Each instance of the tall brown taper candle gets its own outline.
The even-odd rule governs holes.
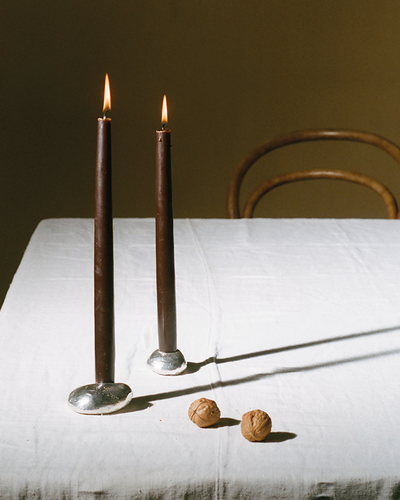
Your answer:
[[[173,352],[177,350],[176,331],[176,309],[175,286],[174,251],[172,196],[171,173],[171,131],[165,128],[168,118],[167,113],[166,96],[164,96],[162,118],[162,129],[156,131],[156,266],[157,288],[158,323],[159,350],[163,352]]]
[[[111,144],[111,120],[106,117],[106,112],[111,109],[111,104],[108,75],[106,75],[104,98],[103,117],[98,119],[97,138],[97,154],[95,184],[95,232],[94,255],[95,323],[95,362],[96,382],[101,383],[114,382],[114,360],[115,356],[114,335],[114,295],[113,272],[113,231],[112,198]]]

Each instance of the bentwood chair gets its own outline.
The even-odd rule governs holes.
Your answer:
[[[397,145],[381,136],[372,133],[341,129],[328,129],[324,130],[308,130],[291,132],[268,141],[251,150],[236,168],[231,179],[228,192],[227,213],[228,218],[252,218],[255,207],[259,200],[267,193],[278,186],[302,180],[323,179],[338,179],[361,184],[377,192],[382,197],[387,209],[389,219],[399,219],[399,210],[395,197],[387,187],[374,178],[348,170],[328,170],[321,169],[301,170],[275,176],[260,185],[250,196],[246,202],[242,213],[240,212],[239,201],[241,184],[245,175],[253,164],[261,157],[267,153],[287,145],[303,142],[327,140],[335,140],[354,141],[372,145],[387,153],[400,165],[400,149]]]

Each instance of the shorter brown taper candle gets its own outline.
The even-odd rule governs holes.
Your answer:
[[[156,131],[156,250],[157,305],[158,309],[158,326],[159,350],[163,352],[173,352],[177,350],[176,329],[175,271],[174,264],[173,212],[172,205],[171,160],[171,131],[164,128],[168,120],[166,102],[166,96],[163,98],[162,129]]]
[[[94,252],[95,324],[95,364],[96,382],[101,383],[114,382],[114,361],[115,357],[114,332],[114,303],[113,262],[113,230],[112,197],[111,146],[111,120],[106,117],[106,112],[111,109],[111,104],[108,75],[106,75],[104,98],[103,117],[98,119],[97,136],[97,154],[95,184],[95,235]]]

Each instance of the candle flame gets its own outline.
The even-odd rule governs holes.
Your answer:
[[[108,74],[106,74],[105,78],[104,97],[103,112],[104,116],[107,111],[111,110],[111,102],[110,87]]]
[[[162,111],[162,115],[161,122],[163,126],[168,123],[168,116],[167,103],[167,99],[165,94],[163,98]]]

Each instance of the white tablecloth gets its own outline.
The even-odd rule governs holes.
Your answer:
[[[400,221],[376,220],[175,220],[175,239],[178,345],[189,363],[189,373],[176,377],[161,377],[146,367],[147,357],[158,347],[155,274],[154,219],[115,219],[116,381],[128,383],[135,397],[127,409],[108,416],[86,416],[74,413],[67,405],[68,394],[76,387],[94,382],[93,315],[93,219],[57,219],[43,221],[35,231],[0,312],[0,498],[48,499],[221,499],[400,498]],[[239,424],[243,413],[259,407],[272,417],[272,432],[265,443],[250,443],[242,437]],[[222,422],[213,428],[199,429],[186,416],[190,403],[201,396],[214,399],[221,410]]]

